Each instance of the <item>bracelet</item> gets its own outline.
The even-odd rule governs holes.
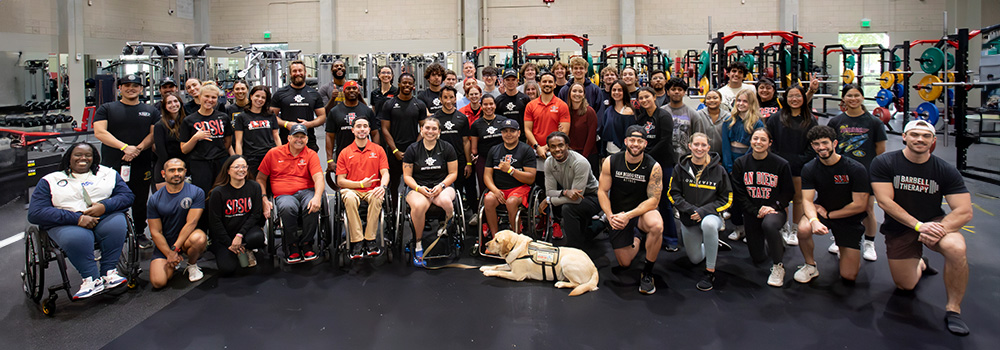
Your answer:
[[[328,164],[333,162],[335,160],[331,159],[328,159],[327,162]]]
[[[398,152],[401,152],[397,149],[399,148],[394,148],[392,154],[394,154]]]
[[[509,175],[513,175],[512,174],[515,169],[511,167],[507,172]]]
[[[365,188],[365,184],[363,182],[359,182],[361,186],[362,190],[363,189]]]
[[[920,228],[923,223],[921,222],[919,222],[915,225],[914,230],[918,232],[919,232]]]
[[[126,144],[124,146],[120,148],[120,151],[123,151],[130,145]]]
[[[471,166],[474,164],[471,162],[467,162],[466,166],[467,164],[467,166]]]
[[[814,221],[819,221],[819,219],[815,217],[810,219],[809,220],[810,223]]]
[[[241,239],[243,238],[243,234],[239,233],[238,233],[234,236],[241,238]]]
[[[288,122],[286,120],[283,125],[283,127],[287,129]]]

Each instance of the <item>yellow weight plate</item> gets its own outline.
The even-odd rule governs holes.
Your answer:
[[[890,72],[886,72],[882,73],[879,79],[880,83],[880,86],[884,89],[890,89],[895,83],[895,75]]]
[[[707,77],[702,77],[699,82],[698,86],[701,97],[702,96],[705,96],[710,89],[711,89],[709,81]],[[704,103],[704,97],[701,100],[702,103]]]
[[[854,82],[855,78],[855,74],[852,69],[847,69],[843,72],[842,76],[842,80],[844,84],[850,84]]]
[[[921,79],[919,83],[917,88],[919,97],[925,101],[931,102],[935,100],[940,97],[940,96],[943,91],[943,86],[932,86],[929,84],[936,83],[940,83],[941,79],[934,75],[927,75]]]
[[[745,80],[748,81],[754,81],[754,77],[753,74],[748,72],[745,77]]]
[[[895,80],[897,84],[902,84],[904,80],[904,76],[905,77],[903,73],[898,73],[901,71],[895,71],[892,73],[895,73]]]

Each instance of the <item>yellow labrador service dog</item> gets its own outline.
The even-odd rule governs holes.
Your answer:
[[[578,249],[566,247],[554,247],[544,242],[535,242],[528,236],[517,234],[509,230],[504,230],[497,233],[493,239],[487,243],[487,250],[496,253],[505,260],[506,264],[484,266],[479,269],[486,276],[494,276],[516,281],[521,281],[528,279],[546,281],[556,281],[555,288],[574,288],[569,295],[574,296],[598,289],[599,276],[597,268],[586,253]]]

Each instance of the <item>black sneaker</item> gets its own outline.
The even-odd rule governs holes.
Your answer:
[[[359,259],[363,257],[365,255],[362,242],[351,243],[351,251],[350,258],[353,259]]]
[[[640,279],[640,283],[639,292],[643,294],[648,295],[654,294],[656,290],[653,275],[642,274]]]
[[[706,271],[703,277],[696,285],[697,289],[701,291],[708,291],[713,290],[715,277],[713,272]]]
[[[379,255],[382,253],[381,248],[377,243],[376,241],[372,240],[370,241],[365,241],[365,245],[366,255],[369,257],[374,257]]]
[[[144,234],[138,234],[136,238],[137,243],[139,247],[139,248],[144,249],[152,248],[154,245],[150,238],[149,238]]]
[[[666,243],[664,247],[664,250],[668,252],[676,252],[680,250],[679,246],[675,243]]]
[[[299,251],[300,250],[295,247],[290,247],[288,254],[285,259],[287,264],[295,264],[303,262],[303,258]]]

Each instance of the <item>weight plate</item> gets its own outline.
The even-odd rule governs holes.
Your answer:
[[[750,73],[748,72],[745,77],[745,81],[754,81],[754,78],[753,73]]]
[[[902,63],[902,58],[901,60],[900,56],[894,54],[892,59],[891,66],[893,70],[897,70],[901,67]]]
[[[765,70],[765,75],[769,78],[773,79],[775,75],[774,68],[772,67],[767,67],[766,72]]]
[[[710,63],[710,54],[706,51],[702,51],[700,57],[700,63],[698,69],[698,76],[705,76],[709,67]]]
[[[845,59],[845,68],[852,71],[856,63],[856,59],[854,55],[847,55]]]
[[[927,74],[937,74],[944,65],[945,57],[944,53],[941,49],[934,47],[930,47],[921,54],[920,62],[921,70]]]
[[[929,84],[936,83],[940,83],[941,81],[937,76],[933,75],[927,75],[921,79],[918,85],[918,95],[925,101],[933,101],[940,97],[943,90],[943,86],[933,86]]]
[[[740,57],[739,61],[745,64],[747,67],[749,71],[753,71],[756,62],[756,58],[751,54],[747,54]]]
[[[875,98],[878,105],[882,107],[887,107],[892,104],[895,97],[891,91],[887,89],[880,89]]]
[[[902,96],[905,91],[905,86],[900,83],[896,83],[892,88],[894,95],[900,98],[902,98]]]
[[[873,115],[881,121],[882,123],[887,125],[891,119],[891,113],[887,108],[881,107],[876,107],[873,111]]]
[[[882,73],[879,79],[880,83],[879,83],[882,88],[884,89],[888,89],[892,87],[895,83],[895,75],[890,72],[887,71]]]
[[[844,84],[850,84],[854,82],[855,78],[855,74],[852,69],[848,69],[843,72],[842,76],[842,80]]]
[[[950,70],[954,68],[955,64],[955,58],[953,54],[951,53],[947,53],[947,62],[946,66],[948,70]]]
[[[932,125],[936,125],[939,118],[939,109],[934,103],[930,102],[926,102],[919,104],[915,111],[917,118],[921,119],[926,121]]]
[[[789,50],[785,49],[783,55],[783,59],[784,57],[782,68],[783,66],[783,72],[790,72],[791,62],[791,55]]]
[[[954,107],[955,103],[955,90],[953,89],[947,89],[948,105],[952,107]]]

